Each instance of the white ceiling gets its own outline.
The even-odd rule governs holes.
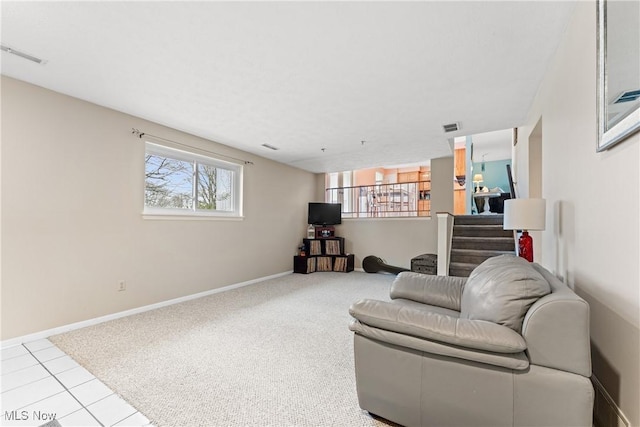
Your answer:
[[[327,172],[415,162],[451,155],[451,137],[511,128],[522,124],[573,10],[573,2],[443,2],[333,2],[240,2],[20,2],[2,1],[2,44],[47,60],[42,66],[2,52],[2,74],[150,120],[312,172]],[[459,121],[463,129],[446,135],[441,125]],[[281,148],[277,152],[261,147],[264,143]]]

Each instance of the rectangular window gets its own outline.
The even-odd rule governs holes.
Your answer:
[[[153,215],[177,215],[238,217],[242,215],[241,204],[242,166],[206,156],[147,142],[145,146],[145,199],[144,214]]]

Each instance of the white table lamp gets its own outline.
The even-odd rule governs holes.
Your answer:
[[[544,230],[546,225],[546,217],[545,213],[546,203],[545,199],[529,198],[531,199],[509,199],[504,201],[504,210],[503,229],[508,230],[524,230],[519,240],[519,255],[533,263],[533,246],[532,239],[528,232],[531,230]]]
[[[483,175],[481,174],[475,174],[473,178],[473,181],[476,185],[476,193],[479,192],[479,183],[482,182],[483,182]]]

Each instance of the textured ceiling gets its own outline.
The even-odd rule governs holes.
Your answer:
[[[2,2],[2,44],[47,60],[45,66],[2,52],[2,74],[150,120],[312,172],[325,172],[423,161],[452,154],[450,138],[510,128],[522,124],[574,8],[572,2],[335,2]],[[441,125],[460,121],[462,130],[445,135]],[[261,147],[265,143],[278,147],[278,152]]]

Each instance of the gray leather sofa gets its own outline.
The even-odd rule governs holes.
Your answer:
[[[390,288],[391,301],[361,300],[351,305],[350,313],[355,318],[350,327],[354,333],[355,370],[359,403],[363,410],[406,426],[591,426],[594,392],[590,379],[591,369],[588,304],[541,266],[509,254],[489,259],[476,268],[469,278],[425,275],[411,272],[400,273]]]

